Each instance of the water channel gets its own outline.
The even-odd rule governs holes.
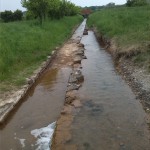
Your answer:
[[[129,87],[116,72],[110,55],[102,48],[99,45],[93,32],[89,30],[89,34],[83,37],[81,42],[85,45],[85,54],[88,58],[82,61],[82,71],[85,79],[82,87],[80,88],[78,93],[83,105],[76,114],[72,126],[72,135],[73,137],[70,143],[77,144],[79,150],[150,150],[149,131],[145,119],[146,115],[139,101],[135,99],[134,95]],[[62,58],[63,66],[58,59],[57,55],[56,58],[43,75],[37,82],[22,102],[13,112],[4,124],[3,126],[0,126],[0,150],[33,150],[37,148],[36,141],[37,140],[31,133],[32,130],[48,126],[50,124],[56,121],[62,109],[64,102],[68,79],[72,68],[68,66],[66,61]],[[85,26],[86,20],[79,27],[71,39],[79,40],[81,37]]]
[[[73,139],[69,142],[72,144],[76,144],[79,150],[150,150],[150,144],[149,133],[145,118],[146,115],[139,101],[135,97],[133,93],[130,88],[118,74],[115,70],[111,56],[101,47],[97,41],[93,32],[89,31],[88,35],[84,36],[81,41],[85,46],[85,55],[87,56],[87,60],[82,60],[82,71],[85,79],[82,88],[78,90],[79,96],[82,101],[83,106],[80,110],[75,116],[74,121],[72,125],[72,133]]]

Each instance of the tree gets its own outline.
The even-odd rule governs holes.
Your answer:
[[[111,2],[107,4],[106,7],[115,7],[115,3]]]
[[[135,6],[142,6],[147,5],[147,0],[127,0],[126,6],[130,7]]]
[[[11,11],[3,11],[5,12],[1,12],[1,19],[5,22],[9,22],[14,20],[13,16],[13,12]]]
[[[43,21],[43,20],[46,16],[46,14],[48,10],[48,3],[49,5],[48,0],[22,0],[22,2],[21,2],[23,7],[27,8],[27,10],[32,12],[35,16],[36,17],[38,17],[40,21],[41,25]]]
[[[76,15],[79,11],[79,7],[76,6],[72,3],[66,0],[22,0],[22,6],[26,8],[27,8],[27,14],[30,14],[36,18],[38,17],[40,19],[41,25],[42,23],[42,22],[47,16],[52,19],[58,19],[63,17],[64,16],[69,16]]]
[[[16,10],[13,14],[13,18],[15,21],[19,20],[17,21],[22,20],[23,14],[24,13],[20,10]]]

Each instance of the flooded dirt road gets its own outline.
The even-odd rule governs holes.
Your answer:
[[[73,144],[77,145],[77,149],[82,150],[150,150],[150,143],[148,127],[146,123],[146,114],[143,109],[140,103],[135,97],[133,93],[129,87],[116,72],[110,55],[102,48],[99,45],[97,41],[93,32],[89,30],[89,34],[83,37],[81,41],[85,46],[85,55],[87,56],[87,60],[82,60],[82,72],[84,76],[84,81],[83,85],[78,92],[78,96],[82,102],[82,108],[78,109],[74,116],[74,120],[72,124],[72,140],[65,144]]]
[[[64,149],[67,150],[72,150],[76,149],[83,150],[149,150],[150,146],[148,125],[146,123],[146,115],[139,101],[135,99],[135,96],[129,87],[116,72],[111,57],[104,49],[100,47],[92,31],[88,31],[88,35],[82,37],[83,31],[85,27],[86,21],[85,19],[76,31],[70,40],[64,44],[57,54],[56,58],[24,99],[22,103],[13,112],[4,124],[5,125],[0,126],[0,150],[34,150],[38,148],[41,150],[48,150],[44,147],[39,147],[42,142],[41,140],[37,145],[37,138],[34,137],[39,136],[37,132],[41,132],[41,130],[34,130],[41,128],[47,132],[39,135],[44,138],[51,131],[44,127],[51,127],[51,124],[57,120],[61,113],[66,95],[66,92],[69,78],[73,66],[72,62],[74,57],[72,54],[79,49],[78,45],[81,38],[82,38],[82,42],[85,46],[85,50],[84,52],[87,58],[82,60],[82,67],[79,65],[83,75],[84,75],[84,81],[81,88],[75,92],[77,98],[82,102],[81,107],[73,108],[73,112],[69,114],[70,118],[69,127],[71,130],[71,135],[69,139],[64,145],[72,144],[74,149]],[[65,137],[63,134],[61,137]],[[57,150],[63,150],[62,148]]]

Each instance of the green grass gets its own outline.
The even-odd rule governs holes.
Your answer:
[[[24,82],[26,77],[27,77],[32,74],[33,71],[39,66],[42,61],[46,60],[46,56],[50,54],[53,49],[57,46],[61,45],[66,40],[70,37],[74,27],[78,24],[80,23],[82,18],[79,16],[76,16],[72,17],[64,17],[63,19],[57,20],[48,20],[44,22],[42,26],[39,25],[36,20],[28,21],[17,22],[7,23],[0,23],[0,84],[0,89],[5,89],[5,85],[22,85]]]
[[[136,51],[139,51],[141,53],[137,53],[137,55],[133,56],[133,60],[139,64],[143,64],[148,65],[148,62],[150,65],[150,57],[149,53],[150,47],[150,6],[148,5],[149,6],[139,7],[132,7],[128,8],[128,7],[119,8],[105,9],[92,14],[89,18],[88,25],[91,26],[93,25],[96,26],[98,31],[106,37],[112,40],[114,40],[118,48],[117,52],[122,53],[131,53],[132,50],[136,54]]]

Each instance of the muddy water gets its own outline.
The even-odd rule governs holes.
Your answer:
[[[21,105],[13,114],[6,124],[1,128],[0,133],[0,149],[3,150],[8,150],[12,149],[15,150],[24,149],[28,150],[31,149],[35,149],[34,145],[36,140],[30,133],[33,129],[40,128],[48,125],[56,120],[60,113],[60,111],[63,105],[65,94],[68,78],[70,72],[70,68],[63,68],[59,70],[56,69],[48,70],[44,76],[40,79],[36,86],[32,88],[32,89]],[[21,144],[21,140],[25,139],[24,144]],[[25,147],[23,146],[25,143]]]
[[[3,126],[0,126],[0,150],[22,150],[20,149],[27,150],[33,150],[37,148],[36,141],[38,140],[30,133],[35,129],[37,129],[48,126],[50,124],[56,121],[62,109],[64,102],[67,85],[70,73],[72,69],[71,68],[70,64],[72,61],[71,54],[74,49],[76,49],[76,43],[71,41],[78,41],[81,37],[85,26],[86,20],[85,19],[75,32],[71,40],[62,47],[57,54],[56,58],[48,69],[39,80],[36,84],[30,91],[27,96],[19,106],[12,113],[12,114],[4,124]]]
[[[79,111],[75,116],[74,121],[72,125],[72,141],[68,142],[71,144],[76,144],[79,150],[149,150],[150,148],[149,133],[147,125],[145,121],[145,114],[139,101],[135,99],[134,95],[129,87],[115,71],[111,57],[111,56],[102,49],[97,42],[95,37],[92,31],[89,31],[89,35],[83,37],[81,42],[85,45],[85,54],[88,59],[82,61],[84,79],[85,79],[82,87],[79,91],[79,96],[83,104]]]

